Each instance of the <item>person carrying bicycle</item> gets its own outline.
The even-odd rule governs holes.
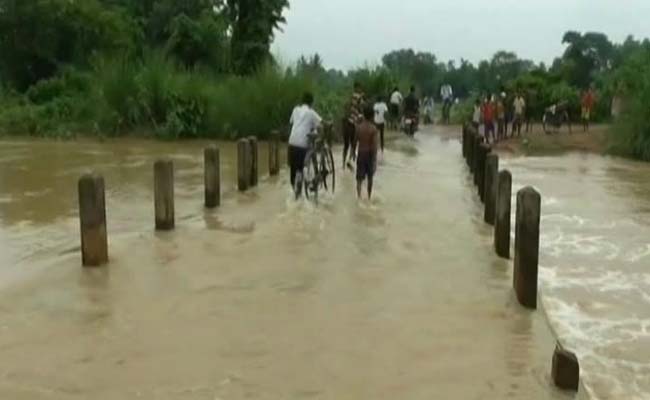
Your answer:
[[[289,140],[288,156],[290,169],[290,181],[293,189],[295,187],[296,179],[296,175],[304,170],[304,164],[309,146],[309,135],[316,132],[322,123],[322,119],[318,113],[313,109],[314,95],[308,92],[303,95],[302,103],[294,109],[290,119],[291,129]]]

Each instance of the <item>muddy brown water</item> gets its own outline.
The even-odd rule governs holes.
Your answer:
[[[2,141],[0,149],[0,398],[15,399],[483,399],[572,399],[552,388],[548,377],[555,340],[543,311],[529,312],[518,306],[511,290],[511,263],[494,256],[491,231],[482,221],[482,210],[461,156],[455,127],[422,131],[417,140],[393,139],[380,165],[374,202],[356,202],[352,173],[339,173],[337,193],[316,205],[292,200],[285,171],[279,179],[263,179],[258,189],[242,195],[235,191],[235,145],[221,142],[224,206],[213,212],[202,208],[202,150],[207,142],[163,143],[132,140],[93,142]],[[606,273],[643,286],[641,266],[649,253],[637,231],[647,232],[650,193],[638,187],[647,166],[602,157],[571,155],[553,158],[504,160],[515,176],[515,185],[536,184],[545,196],[542,247],[542,289],[553,329],[584,358],[586,390],[603,398],[636,398],[650,387],[638,368],[647,368],[648,356],[641,351],[648,334],[642,292],[602,292],[597,284],[609,284]],[[106,176],[110,265],[102,270],[80,268],[76,186],[79,176],[92,168]],[[161,234],[153,232],[153,161],[163,155],[176,162],[177,231]],[[261,146],[261,172],[266,173],[266,147]],[[606,202],[621,198],[615,209],[607,210]],[[618,253],[607,253],[611,243],[619,242]],[[608,325],[617,316],[628,322]]]

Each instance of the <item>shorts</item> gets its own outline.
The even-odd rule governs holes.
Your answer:
[[[585,120],[590,120],[591,112],[590,108],[584,107],[582,109],[582,119]]]
[[[374,177],[376,161],[375,159],[376,155],[371,152],[359,152],[357,156],[357,164],[356,175],[357,181],[362,181],[367,178],[371,179]]]

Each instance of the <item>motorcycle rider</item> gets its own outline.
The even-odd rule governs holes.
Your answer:
[[[410,119],[413,126],[409,129],[406,125],[407,130],[407,134],[413,136],[417,128],[417,122],[418,120],[420,103],[418,98],[417,98],[415,86],[411,86],[409,95],[405,98],[404,103],[404,109],[405,119]]]

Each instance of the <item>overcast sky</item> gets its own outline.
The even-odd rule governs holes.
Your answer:
[[[473,62],[490,57],[495,52],[502,49],[515,51],[521,57],[549,63],[564,50],[561,41],[563,33],[568,30],[605,32],[613,41],[622,41],[629,33],[638,38],[650,37],[650,0],[290,0],[291,8],[286,12],[287,22],[283,33],[278,33],[273,50],[285,62],[292,62],[303,54],[320,53],[326,66],[344,69],[362,65],[379,63],[382,55],[393,49],[406,48],[433,52],[441,60],[465,58]]]

